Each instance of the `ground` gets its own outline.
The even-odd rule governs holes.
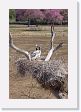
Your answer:
[[[23,77],[18,73],[17,72],[15,62],[18,58],[23,57],[23,55],[17,52],[11,48],[10,47],[9,54],[9,98],[12,99],[57,99],[57,98],[54,94],[50,89],[43,88],[36,80],[37,79],[32,78],[31,74],[28,74],[24,77]],[[35,46],[36,44],[40,45],[40,46],[42,50],[42,55],[46,56],[49,50],[50,44],[50,35],[51,37],[50,30],[50,26],[40,26],[36,27],[34,26],[28,27],[25,25],[10,25],[10,31],[15,45],[20,48],[26,50],[30,52],[35,50]],[[68,63],[68,27],[66,26],[56,26],[55,28],[56,36],[54,42],[54,46],[55,46],[61,42],[63,42],[63,47],[61,48],[53,54],[52,58],[59,59],[61,58],[64,63]]]

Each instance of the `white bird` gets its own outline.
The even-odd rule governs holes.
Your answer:
[[[32,52],[31,55],[31,59],[34,60],[40,57],[41,55],[41,50],[39,46],[37,44],[36,47],[36,51]]]

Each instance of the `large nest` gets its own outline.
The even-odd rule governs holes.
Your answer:
[[[65,65],[59,60],[60,61],[56,60],[52,60],[48,62],[42,61],[30,61],[26,59],[21,59],[23,58],[19,59],[16,63],[18,72],[22,74],[23,76],[28,73],[28,72],[32,74],[33,77],[37,79],[37,80],[41,85],[45,87],[50,88],[54,91],[57,91],[59,99],[60,98],[66,98],[68,95],[68,73],[65,71],[68,71],[64,69],[66,68]]]

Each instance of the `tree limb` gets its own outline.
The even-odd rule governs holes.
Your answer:
[[[45,61],[49,61],[53,53],[61,47],[62,47],[62,44],[64,43],[60,43],[60,44],[56,46],[56,47],[51,49],[48,53],[47,57],[46,57]]]
[[[27,59],[31,61],[31,56],[28,52],[17,47],[13,44],[13,42],[10,32],[9,35],[9,43],[10,47],[19,52],[20,53],[24,54],[27,58]]]
[[[46,57],[45,61],[49,61],[53,53],[61,47],[62,47],[62,44],[64,43],[61,43],[57,46],[54,48],[53,43],[55,36],[54,27],[55,26],[51,25],[51,47],[50,51],[49,51],[47,56]]]
[[[63,43],[61,43],[55,47],[53,51],[54,52],[60,48],[61,46],[62,48]]]

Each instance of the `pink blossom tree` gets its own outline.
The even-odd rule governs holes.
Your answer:
[[[24,15],[25,19],[26,17],[28,21],[28,27],[30,24],[31,20],[38,21],[39,20],[43,20],[44,16],[44,15],[40,9],[26,9]]]
[[[16,21],[25,21],[26,19],[24,15],[25,11],[25,9],[18,9],[14,10],[16,11]]]
[[[46,18],[47,22],[54,26],[54,22],[58,21],[62,21],[63,20],[63,16],[61,14],[61,9],[47,9],[43,11],[43,12],[45,16],[45,20]]]
[[[46,20],[46,22],[53,24],[54,24],[54,22],[62,21],[63,19],[63,15],[61,15],[61,11],[63,10],[60,9],[17,9],[16,12],[16,19],[19,20],[29,21],[29,22],[28,22],[30,26],[30,22],[32,20],[36,21],[36,23],[39,19],[41,21],[42,20]]]

